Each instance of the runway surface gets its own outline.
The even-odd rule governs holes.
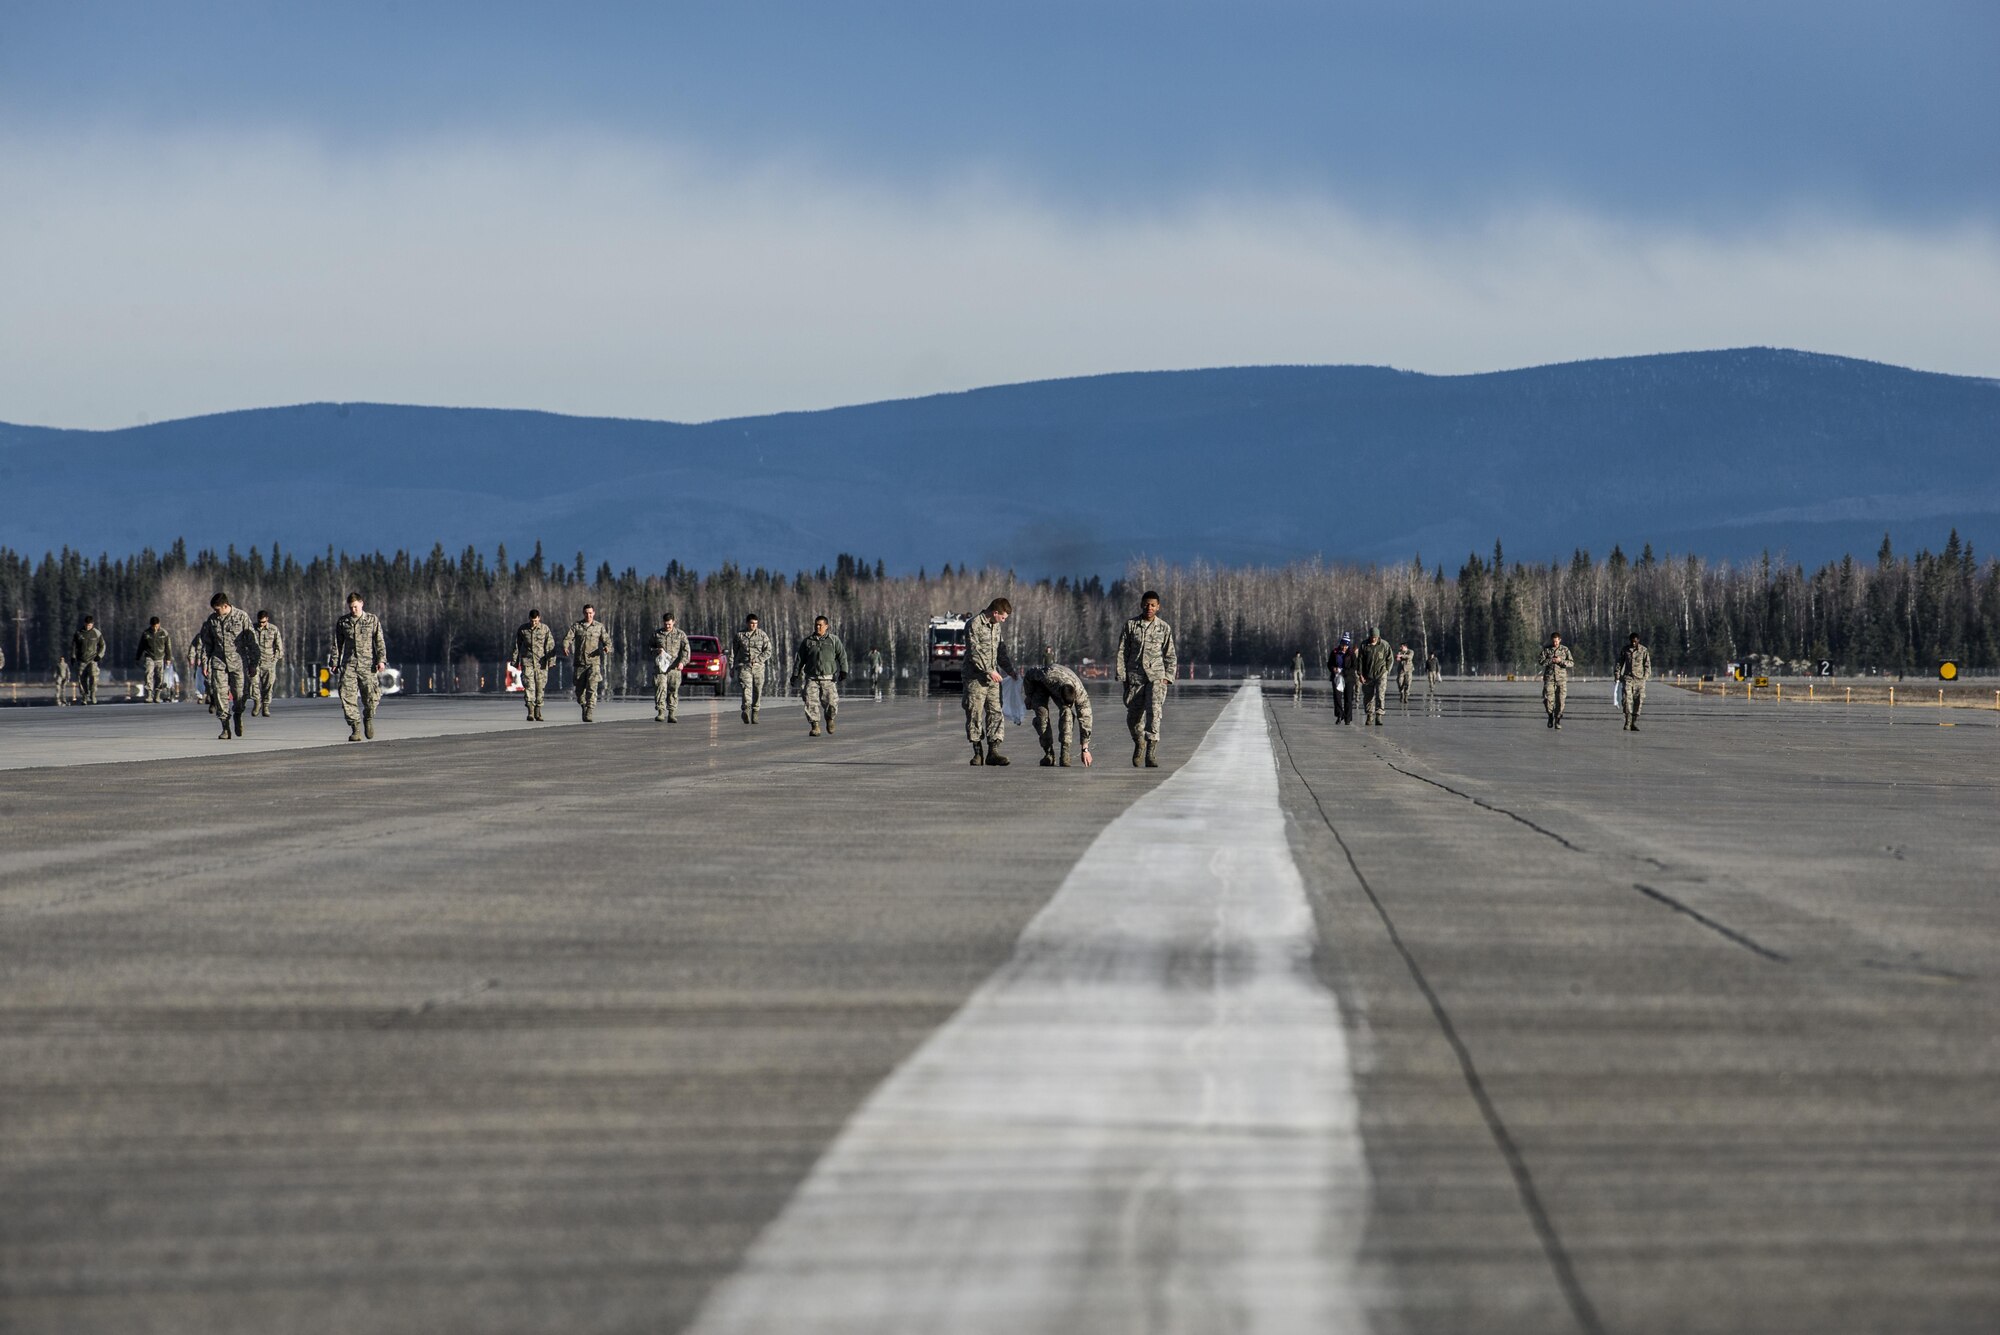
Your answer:
[[[31,1331],[1217,1330],[1536,1331],[1991,1330],[2000,1311],[1999,727],[1689,696],[1656,687],[1646,731],[1631,736],[1585,685],[1562,732],[1544,729],[1532,686],[1459,682],[1373,729],[1335,727],[1323,693],[1177,691],[1161,771],[1133,771],[1114,703],[1101,700],[1099,767],[1045,771],[1019,728],[1008,770],[970,769],[953,700],[852,701],[829,740],[776,700],[755,729],[701,700],[672,728],[630,703],[597,724],[522,725],[517,703],[390,701],[375,744],[347,745],[336,709],[290,702],[242,742],[220,743],[197,708],[0,711],[0,1329]]]

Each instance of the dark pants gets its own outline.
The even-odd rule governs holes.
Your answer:
[[[1356,684],[1350,680],[1342,677],[1334,679],[1333,697],[1337,723],[1352,724],[1354,695],[1357,689]]]

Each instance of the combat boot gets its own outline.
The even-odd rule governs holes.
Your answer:
[[[1144,740],[1134,737],[1134,749],[1131,762],[1133,768],[1141,767],[1144,762],[1146,749]]]
[[[809,737],[816,737],[820,735],[821,730],[819,724],[813,722],[809,727]]]
[[[219,739],[224,740],[231,740],[232,734],[225,719],[224,725],[219,735]]]
[[[1039,763],[1040,767],[1055,767],[1057,763],[1054,753],[1045,751]]]
[[[970,766],[983,766],[985,762],[983,750],[981,746],[975,743],[970,761]]]
[[[243,734],[243,719],[244,709],[239,705],[233,712],[231,720],[235,736],[240,738]]]
[[[833,735],[835,728],[835,720],[830,714],[825,721],[825,731],[829,736]]]
[[[1062,753],[1058,763],[1060,767],[1071,767],[1072,763],[1071,753],[1067,750]]]
[[[374,723],[373,721],[374,715],[371,713],[364,716],[363,729],[365,738],[369,740],[373,740],[375,735]]]
[[[1159,768],[1156,753],[1156,741],[1148,740],[1145,745],[1144,752],[1144,766],[1148,768]]]
[[[1012,762],[999,752],[997,744],[988,742],[986,749],[985,764],[989,766],[1007,766]]]
[[[749,715],[749,723],[756,724],[760,722],[758,709],[753,707]]]
[[[363,740],[360,728],[358,724],[350,724],[350,731],[349,742],[359,742]]]

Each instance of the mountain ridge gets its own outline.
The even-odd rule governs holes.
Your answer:
[[[654,570],[667,563],[813,568],[844,549],[909,570],[943,561],[1011,565],[1024,574],[1116,573],[1134,556],[1261,565],[1314,556],[1356,560],[1458,559],[1501,538],[1515,555],[1548,560],[1618,542],[1730,558],[1769,548],[1809,561],[1876,547],[1886,527],[1904,545],[1937,544],[1952,525],[1978,539],[2000,528],[2000,382],[1790,349],[1735,349],[1575,361],[1446,377],[1379,366],[1275,366],[1127,372],[1023,382],[831,408],[683,423],[505,409],[327,402],[248,409],[102,431],[0,424],[0,542],[25,552],[58,546],[104,551],[277,542],[296,549],[532,548]]]

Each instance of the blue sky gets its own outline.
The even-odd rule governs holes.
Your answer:
[[[1255,3],[521,5],[10,3],[0,6],[0,419],[93,427],[299,399],[389,399],[697,419],[1096,371],[1257,362],[1369,361],[1444,373],[1701,346],[1775,342],[1971,374],[2000,374],[2000,6],[1992,3]]]

